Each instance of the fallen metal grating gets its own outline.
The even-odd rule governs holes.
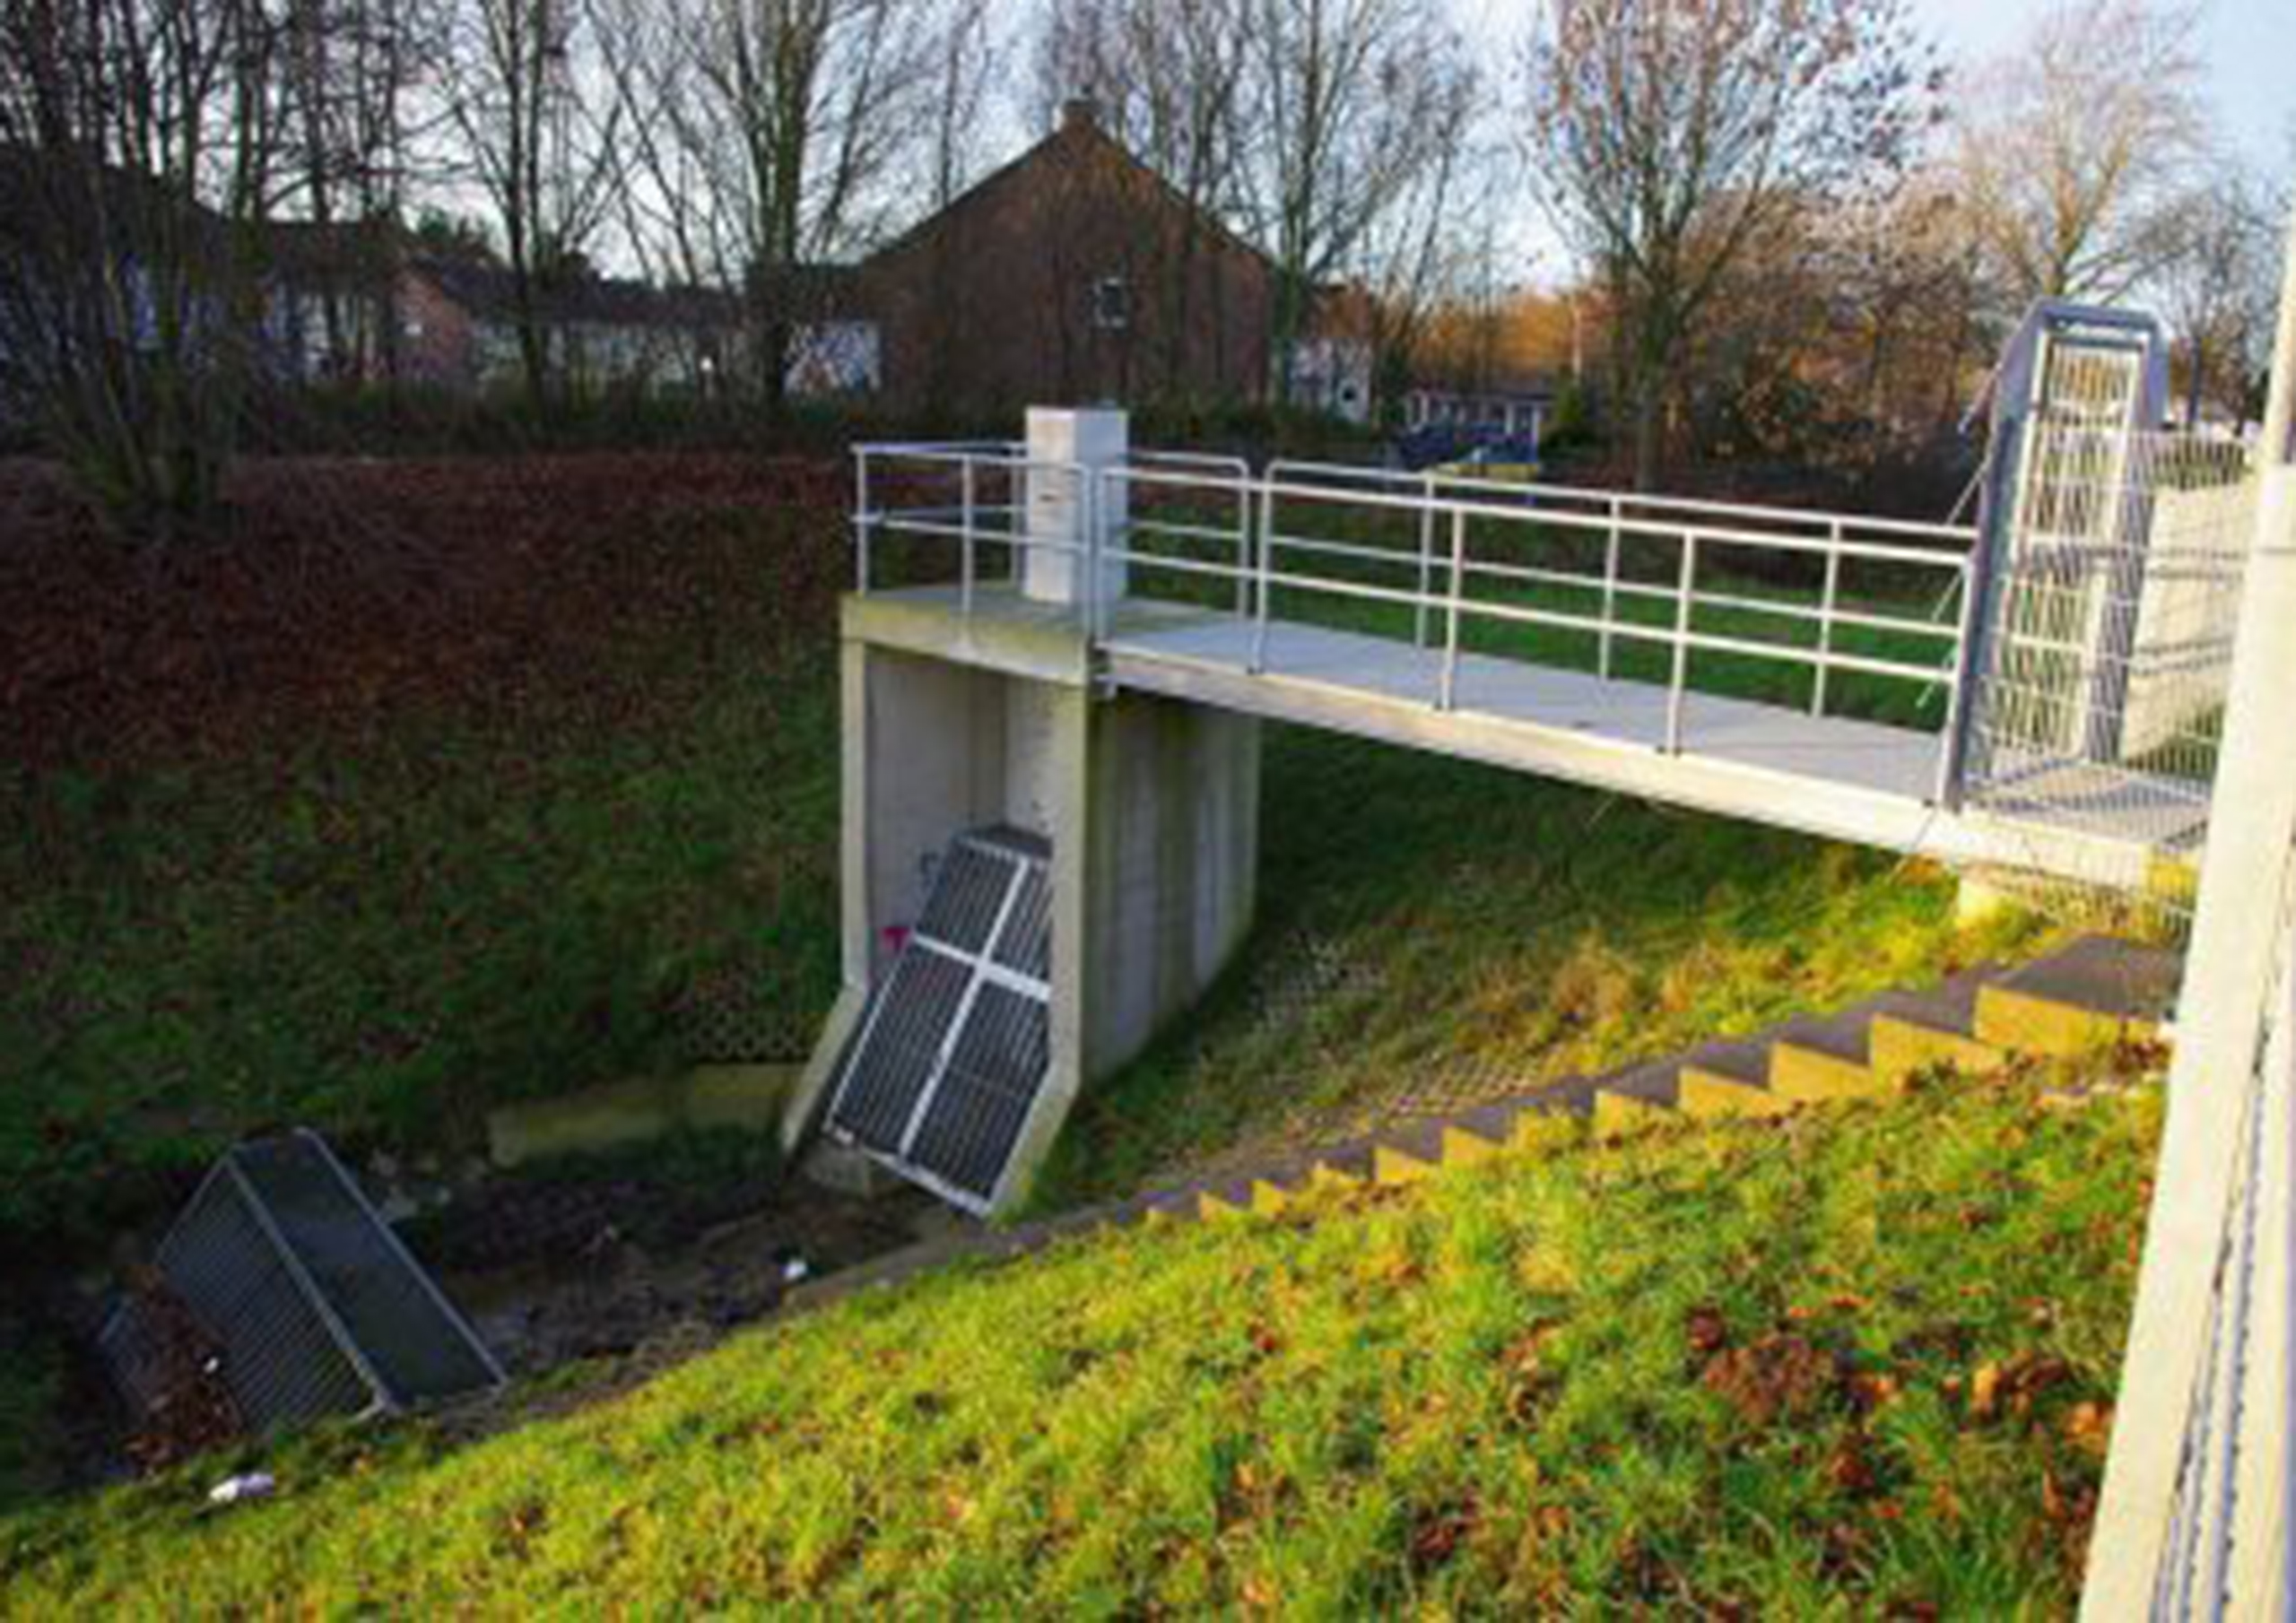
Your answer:
[[[918,924],[877,988],[832,1094],[828,1130],[898,1172],[969,1211],[985,1211],[996,1203],[1009,1163],[1039,1097],[1048,1061],[1050,929],[1049,847],[1035,836],[999,828],[959,837],[944,856]]]
[[[299,1131],[234,1147],[212,1169],[161,1246],[154,1263],[168,1289],[220,1348],[221,1375],[248,1426],[259,1431],[332,1415],[383,1413],[499,1386],[503,1372],[463,1318],[378,1214],[332,1150],[316,1133]],[[163,1398],[144,1306],[131,1299],[114,1311],[99,1335],[99,1348],[124,1393],[146,1411]]]

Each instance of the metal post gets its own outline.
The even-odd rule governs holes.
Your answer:
[[[1824,716],[1830,660],[1832,649],[1832,621],[1838,595],[1842,534],[1841,520],[1834,519],[1829,525],[1830,551],[1827,555],[1820,613],[1818,653],[1815,666],[1811,713],[1814,716]]]
[[[1962,618],[1965,629],[1959,646],[1953,690],[1959,714],[1946,736],[1946,758],[1940,777],[1946,788],[1940,804],[1957,812],[1967,799],[1987,707],[1982,685],[1987,679],[1992,644],[1998,632],[1999,597],[2010,553],[2007,540],[2013,522],[2010,496],[2023,482],[2011,474],[2024,455],[2027,420],[2021,415],[2004,418],[1987,450],[1988,464],[1982,476],[1978,532],[1969,560]]]
[[[1257,615],[1252,638],[1248,670],[1253,675],[1265,672],[1269,635],[1272,560],[1274,520],[1274,486],[1272,474],[1264,474],[1261,489],[1260,516],[1257,579]]]
[[[1677,609],[1666,723],[1665,749],[1668,753],[1679,753],[1682,750],[1686,686],[1689,671],[1689,646],[1697,559],[1697,534],[1693,531],[1683,532],[1683,558],[1677,592]]]
[[[1414,646],[1422,649],[1426,647],[1432,581],[1434,537],[1436,520],[1436,482],[1432,472],[1427,472],[1422,478],[1422,499],[1424,503],[1420,524],[1419,600],[1414,607]]]
[[[1104,500],[1104,480],[1111,475],[1107,469],[1082,465],[1075,473],[1080,488],[1077,509],[1084,532],[1074,542],[1081,552],[1085,581],[1091,583],[1082,605],[1083,627],[1088,641],[1099,641],[1104,630],[1108,608],[1103,584],[1103,515],[1114,505]]]
[[[1466,534],[1465,508],[1455,505],[1452,510],[1452,530],[1450,581],[1445,654],[1441,671],[1439,707],[1447,711],[1454,708],[1460,640],[1461,603],[1464,593],[1464,576]]]
[[[871,567],[871,536],[870,487],[868,451],[857,448],[857,506],[855,522],[857,578],[857,593],[865,595],[870,590]]]
[[[1967,679],[1962,673],[1961,654],[1972,635],[1976,593],[1973,560],[1965,560],[1959,577],[1961,587],[1953,657],[1955,668],[1948,674],[1948,707],[1939,741],[1938,768],[1933,792],[1933,803],[1942,807],[1957,807],[1961,798],[1961,786],[1954,779],[1961,764],[1954,743],[1961,736],[1968,699]]]
[[[969,452],[961,460],[961,615],[969,621],[973,612],[976,569],[975,543],[975,460]]]
[[[1239,620],[1248,619],[1251,612],[1251,541],[1252,485],[1247,465],[1238,474],[1236,612]]]
[[[2234,1196],[2243,1123],[2241,1105],[2270,1024],[2273,968],[2288,924],[2283,914],[2296,832],[2296,756],[2285,749],[2285,697],[2296,675],[2296,215],[2291,220],[2262,464],[2257,538],[2249,551],[2190,947],[2177,1011],[2177,1044],[2166,1093],[2168,1107],[2116,1411],[2142,1421],[2114,1428],[2081,1605],[2084,1619],[2144,1615],[2158,1593],[2170,1546],[2169,1532],[2204,1363]],[[2231,1596],[2234,1613],[2264,1615],[2277,1596]],[[2263,1443],[2272,1428],[2263,1416],[2240,1420],[2252,1443]],[[2265,1191],[2270,1211],[2292,1198],[2286,1185]],[[2266,1480],[2277,1462],[2258,1462]]]
[[[1599,638],[1598,673],[1602,680],[1609,681],[1613,673],[1613,653],[1618,579],[1622,545],[1622,501],[1615,494],[1607,499],[1610,525],[1605,542],[1605,559]]]

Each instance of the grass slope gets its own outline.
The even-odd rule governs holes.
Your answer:
[[[316,721],[290,695],[213,749],[26,767],[0,759],[0,1233],[84,1239],[115,1219],[149,1215],[166,1185],[237,1135],[291,1120],[405,1151],[468,1144],[490,1105],[621,1078],[676,1059],[690,1006],[725,988],[779,1018],[781,1052],[801,1055],[835,991],[836,696],[832,636],[839,536],[815,516],[750,510],[729,499],[694,516],[672,511],[594,535],[578,594],[544,560],[505,587],[557,640],[533,632],[452,690],[429,691],[444,655],[397,648],[413,674],[393,673]]]
[[[199,1504],[209,1469],[0,1523],[0,1610],[15,1616],[235,1610],[522,1612],[757,1605],[843,1613],[890,1606],[935,1616],[1273,1608],[1310,1616],[1412,1607],[1602,1614],[1633,1608],[1752,1608],[1764,1615],[2056,1613],[2066,1610],[2101,1456],[2158,1115],[2157,1090],[2108,1091],[2077,1110],[2042,1108],[2028,1088],[1946,1082],[1892,1105],[1592,1147],[1574,1139],[1408,1191],[1340,1197],[1320,1220],[1109,1233],[995,1270],[957,1269],[746,1337],[629,1395],[457,1450],[426,1429],[326,1436],[283,1451],[276,1500],[211,1515]]]
[[[1931,982],[1962,963],[2033,950],[2043,925],[2029,916],[2001,916],[1974,933],[1956,924],[1953,880],[1933,867],[1770,829],[1626,801],[1520,773],[1299,729],[1270,729],[1264,783],[1261,883],[1256,936],[1236,969],[1175,1036],[1079,1103],[1038,1185],[1044,1210],[1132,1192],[1155,1176],[1237,1151],[1262,1158],[1287,1144],[1336,1141],[1396,1113],[1430,1110],[1671,1054],[1716,1036],[1747,1035],[1801,1012],[1839,1007],[1890,987]]]

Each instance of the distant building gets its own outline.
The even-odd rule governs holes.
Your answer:
[[[896,410],[935,409],[979,415],[1024,404],[1268,399],[1273,379],[1271,337],[1278,273],[1274,262],[1143,162],[1103,128],[1091,101],[1068,102],[1054,133],[860,264],[857,289],[880,334],[884,396]],[[1370,410],[1370,353],[1340,334],[1312,334],[1294,359],[1294,377],[1320,404],[1361,415]]]
[[[266,318],[271,345],[283,372],[303,382],[397,380],[470,394],[512,389],[524,385],[517,283],[512,272],[479,248],[429,239],[383,222],[331,226],[286,221],[268,228]],[[532,312],[553,378],[576,395],[630,392],[648,395],[708,392],[747,360],[747,316],[737,295],[700,288],[659,288],[647,282],[583,273],[536,290]]]
[[[1509,439],[1524,439],[1535,446],[1554,410],[1555,392],[1541,387],[1463,389],[1433,386],[1416,386],[1406,391],[1403,404],[1404,428],[1411,431],[1452,428],[1487,431]]]

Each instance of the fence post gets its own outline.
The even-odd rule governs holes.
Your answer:
[[[1466,531],[1465,507],[1455,504],[1452,509],[1452,529],[1450,576],[1445,653],[1441,672],[1439,707],[1447,711],[1455,707],[1457,664],[1459,659]]]
[[[1683,556],[1678,583],[1674,639],[1665,725],[1665,751],[1678,754],[1682,750],[1694,595],[1697,562],[1697,532],[1683,532]]]
[[[1274,474],[1272,464],[1262,476],[1257,575],[1257,582],[1256,613],[1248,669],[1251,674],[1259,674],[1265,669],[1271,613],[1270,600],[1274,520]]]
[[[1996,632],[2002,571],[2010,551],[2005,542],[2013,518],[2007,496],[2018,482],[2010,471],[2019,465],[2027,438],[2027,418],[2017,412],[2004,416],[1987,445],[1987,463],[1982,473],[1977,534],[1970,554],[1964,609],[1967,629],[1958,649],[1955,687],[1961,701],[1957,721],[1947,733],[1940,778],[1943,788],[1938,802],[1948,810],[1959,811],[1966,798],[1980,727],[1989,719],[1982,690]]]
[[[1434,538],[1437,516],[1435,505],[1437,489],[1434,473],[1431,471],[1422,474],[1422,510],[1420,522],[1419,600],[1414,606],[1414,645],[1423,649],[1426,646],[1432,580]]]
[[[1601,612],[1601,628],[1598,652],[1598,676],[1608,681],[1613,674],[1613,631],[1622,546],[1622,499],[1613,494],[1608,499],[1609,527],[1606,534],[1605,572]]]
[[[2292,219],[2261,469],[2260,510],[2248,563],[2196,915],[2178,1011],[2168,1107],[2103,1490],[2091,1547],[2081,1615],[2098,1623],[2148,1614],[2159,1590],[2187,1428],[2207,1353],[2211,1303],[2217,1291],[2240,1147],[2239,1089],[2257,1066],[2270,1019],[2271,983],[2296,831],[2296,753],[2286,749],[2285,696],[2296,688],[2296,219]],[[2292,1192],[2285,1187],[2263,1192],[2266,1220],[2281,1220]]]
[[[871,569],[871,531],[873,517],[870,509],[870,486],[868,452],[865,447],[856,447],[857,484],[855,525],[857,567],[857,594],[866,595],[870,589]]]
[[[963,455],[961,464],[961,614],[969,621],[974,606],[976,568],[976,465],[972,455],[969,452]]]
[[[1819,622],[1818,656],[1815,664],[1811,711],[1813,716],[1824,716],[1830,663],[1833,642],[1833,618],[1838,599],[1843,534],[1842,522],[1837,518],[1829,524],[1829,537],[1831,544],[1826,557]]]

